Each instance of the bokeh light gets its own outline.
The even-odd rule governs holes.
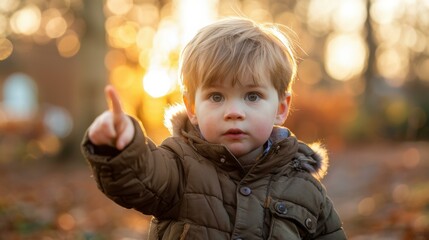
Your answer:
[[[45,27],[45,30],[48,37],[52,38],[56,38],[60,37],[66,32],[67,28],[67,24],[65,19],[61,16],[57,16],[50,19],[47,23]]]
[[[19,6],[20,2],[21,1],[11,0],[3,0],[1,1],[0,2],[0,12],[8,13],[12,12]]]
[[[71,132],[73,128],[73,121],[71,116],[69,112],[65,109],[61,107],[55,106],[49,106],[45,111],[43,122],[48,127],[50,131],[58,137],[60,138],[64,138],[68,136]]]
[[[73,31],[68,31],[64,36],[57,40],[57,47],[59,54],[63,57],[67,58],[72,57],[78,53],[80,49],[80,41],[78,35]]]
[[[45,45],[51,43],[54,38],[57,45],[59,55],[63,57],[68,58],[75,56],[80,49],[81,36],[83,32],[84,25],[82,19],[76,16],[76,10],[82,7],[82,2],[79,0],[56,0],[47,4],[43,2],[33,0],[22,2],[23,1],[5,0],[0,2],[0,38],[3,42],[0,46],[0,61],[9,58],[13,49],[18,43],[24,43],[21,47],[28,47],[27,42],[33,42],[39,45]]]
[[[317,36],[326,34],[330,31],[331,27],[331,20],[332,12],[335,8],[334,0],[312,0],[309,5],[307,14],[309,29],[313,34]]]
[[[366,61],[367,51],[364,40],[358,35],[344,34],[335,35],[328,39],[328,43],[326,49],[326,53],[325,66],[328,73],[335,79],[345,81],[343,80],[348,80],[362,73],[364,69]]]
[[[407,57],[407,50],[398,46],[395,48],[389,48],[381,46],[377,50],[377,54],[378,58],[377,65],[376,65],[379,72],[382,76],[386,78],[386,82],[388,82],[391,86],[398,87],[402,86],[405,83],[408,72],[409,63]]]
[[[421,160],[421,158],[419,150],[413,147],[409,148],[403,152],[402,159],[403,166],[404,166],[409,169],[410,169],[414,168],[418,166]]]
[[[0,61],[5,59],[9,57],[12,54],[13,50],[13,45],[11,41],[6,38],[1,38],[0,36]]]
[[[57,137],[54,135],[46,133],[47,134],[43,134],[37,141],[37,144],[40,149],[43,153],[44,154],[49,156],[49,155],[53,156],[59,153],[62,147],[62,144],[58,137]]]
[[[134,5],[129,14],[130,18],[131,19],[136,22],[142,27],[147,26],[155,26],[159,23],[160,17],[158,8],[155,4],[151,3],[143,3],[139,5]]]
[[[106,2],[106,6],[108,10],[112,13],[116,15],[123,15],[129,12],[133,6],[133,1],[131,0],[107,0]]]
[[[7,78],[4,84],[3,89],[3,108],[9,117],[13,119],[20,119],[33,118],[38,109],[38,91],[37,86],[32,78],[26,74],[22,73],[14,73]]]
[[[395,202],[398,203],[404,202],[408,197],[410,192],[409,186],[405,184],[399,184],[393,188],[392,197]]]
[[[400,0],[374,0],[370,10],[371,17],[372,19],[373,20],[379,24],[383,25],[385,24],[389,24],[395,21],[399,15],[398,12],[404,9],[404,2]]]
[[[110,82],[119,88],[126,89],[131,88],[138,77],[136,72],[135,71],[132,67],[125,64],[121,65],[119,65],[112,70],[110,76]]]
[[[389,122],[390,123],[394,125],[399,125],[403,124],[407,121],[409,105],[408,107],[407,103],[402,99],[399,98],[394,100],[389,102],[389,103],[386,107],[386,115]]]
[[[76,224],[76,220],[75,219],[71,214],[67,213],[63,213],[58,217],[57,221],[59,228],[65,230],[65,231],[69,231],[73,229],[74,228]]]
[[[376,203],[374,198],[372,197],[366,197],[359,202],[358,207],[358,212],[359,214],[364,216],[368,216],[372,214],[376,208]]]
[[[334,11],[333,12],[333,23],[334,27],[337,31],[346,32],[356,32],[362,30],[366,19],[366,2],[363,0],[343,0],[338,2]]]
[[[41,20],[41,14],[40,10],[37,6],[30,4],[26,6],[15,12],[12,16],[10,20],[10,24],[12,29],[15,33],[27,35],[30,35],[36,32],[39,28]]]
[[[116,67],[120,66],[121,65],[125,65],[127,60],[126,57],[122,51],[116,49],[112,49],[107,52],[104,62],[106,67],[109,71],[111,71]]]

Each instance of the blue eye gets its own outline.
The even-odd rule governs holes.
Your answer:
[[[260,95],[258,93],[252,92],[250,94],[249,92],[246,96],[246,99],[252,102],[258,101],[260,99]]]
[[[211,94],[209,98],[214,102],[221,102],[223,100],[223,96],[221,94],[217,93],[212,93],[214,94]]]

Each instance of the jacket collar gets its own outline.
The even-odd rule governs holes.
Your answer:
[[[252,169],[252,171],[275,171],[292,162],[294,168],[298,170],[305,170],[313,174],[316,178],[321,179],[326,175],[329,161],[325,148],[319,143],[315,143],[308,145],[300,141],[286,128],[275,125],[270,137],[272,144],[271,148],[267,154],[280,154],[281,156],[278,161],[263,161],[263,157]],[[226,170],[231,171],[238,171],[242,174],[246,172],[243,167],[224,145],[217,144],[213,144],[206,141],[202,138],[198,129],[190,123],[184,105],[177,104],[172,106],[166,111],[164,123],[169,130],[173,137],[178,137],[182,138],[198,152],[202,156],[213,161],[217,165]]]

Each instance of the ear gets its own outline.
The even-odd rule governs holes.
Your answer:
[[[194,103],[191,103],[188,98],[187,96],[183,96],[183,101],[186,107],[187,114],[189,119],[193,125],[197,125],[198,123],[197,118],[195,112],[195,108]]]
[[[292,98],[290,93],[286,93],[286,95],[281,99],[280,99],[277,112],[276,118],[274,124],[277,125],[283,125],[287,118],[289,110],[290,103]]]

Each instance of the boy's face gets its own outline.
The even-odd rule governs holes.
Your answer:
[[[281,125],[286,120],[290,96],[280,100],[277,92],[270,81],[261,81],[257,86],[251,81],[242,81],[242,85],[236,83],[233,87],[229,82],[224,81],[224,83],[206,87],[198,87],[196,91],[194,104],[193,105],[185,100],[188,115],[192,123],[198,126],[204,138],[209,142],[225,145],[237,158],[256,150],[260,150],[269,137],[275,124]]]

